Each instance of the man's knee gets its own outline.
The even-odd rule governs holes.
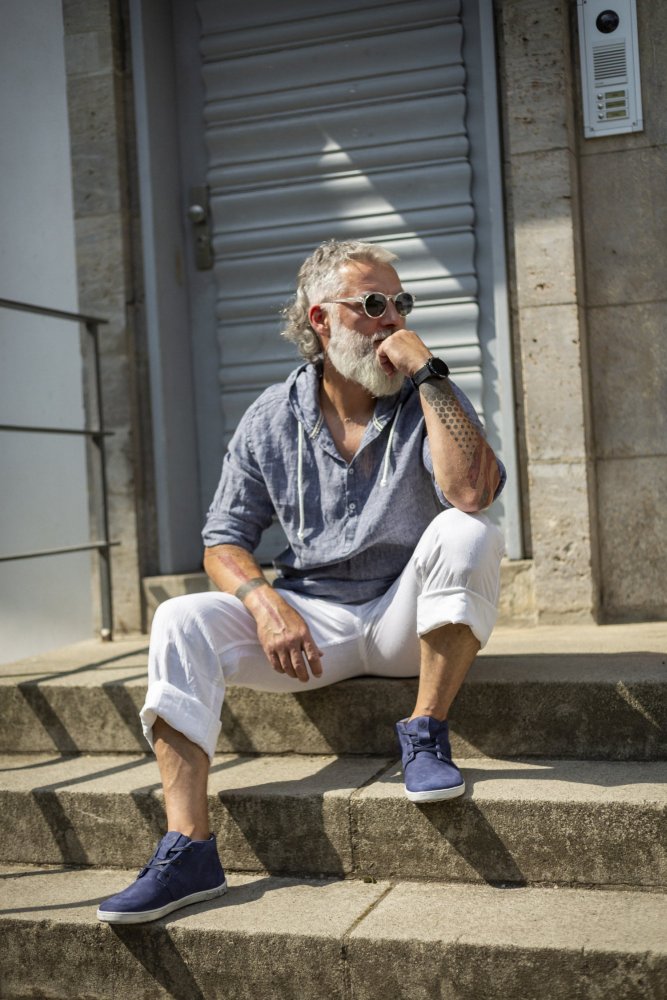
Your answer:
[[[499,564],[504,552],[504,541],[501,531],[483,514],[467,514],[453,507],[440,513],[431,523],[418,545],[419,558],[430,563],[444,561],[456,572],[483,566],[495,567]]]
[[[192,594],[183,594],[179,597],[171,597],[159,604],[155,613],[152,627],[154,632],[165,630],[169,632],[186,632],[200,629],[211,615],[215,616],[224,615],[227,603],[232,602],[237,603],[227,594],[222,594],[216,590]]]
[[[158,605],[153,618],[152,627],[152,634],[171,633],[175,631],[182,631],[189,628],[193,620],[196,616],[197,598],[202,595],[192,594],[169,598]]]
[[[418,633],[422,635],[442,624],[452,622],[466,624],[482,646],[486,643],[495,623],[499,594],[500,563],[504,549],[502,534],[484,515],[472,515],[451,508],[437,516],[424,534],[415,553],[417,574],[420,587],[417,615]]]

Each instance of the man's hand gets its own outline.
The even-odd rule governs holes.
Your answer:
[[[308,626],[300,614],[294,609],[274,590],[268,587],[261,587],[249,595],[245,603],[255,618],[257,625],[258,638],[273,669],[304,682],[309,681],[309,668],[313,677],[320,677],[322,673],[321,657],[322,653],[314,642]]]
[[[431,353],[417,334],[413,331],[405,329],[400,329],[380,340],[376,348],[378,361],[385,374],[392,375],[398,371],[409,377],[415,374],[427,361],[431,357]]]

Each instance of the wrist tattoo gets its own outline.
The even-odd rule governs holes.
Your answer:
[[[263,585],[270,586],[269,583],[263,576],[250,579],[245,583],[238,587],[238,589],[234,592],[234,596],[242,602],[248,594],[253,590]]]

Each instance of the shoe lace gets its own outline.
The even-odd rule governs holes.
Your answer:
[[[448,759],[447,747],[435,736],[428,740],[417,734],[408,733],[414,754],[422,752],[432,753],[439,758],[444,760]]]
[[[191,845],[181,845],[183,846],[170,848],[164,858],[159,858],[155,854],[140,872],[140,876],[142,876],[151,869],[157,869],[163,871],[166,877],[170,877],[166,869],[174,863],[178,863],[181,855],[192,850]]]

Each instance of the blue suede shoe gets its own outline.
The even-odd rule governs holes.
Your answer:
[[[402,720],[395,725],[401,750],[406,796],[413,802],[441,801],[462,795],[465,790],[465,784],[459,769],[452,763],[447,721],[441,722],[429,716],[419,716],[410,721]]]
[[[226,879],[219,858],[214,834],[206,841],[195,841],[175,831],[170,831],[160,842],[153,857],[140,872],[135,882],[126,889],[101,903],[97,913],[98,919],[107,922],[129,924],[148,922],[160,918],[181,907],[222,895],[227,891]]]

